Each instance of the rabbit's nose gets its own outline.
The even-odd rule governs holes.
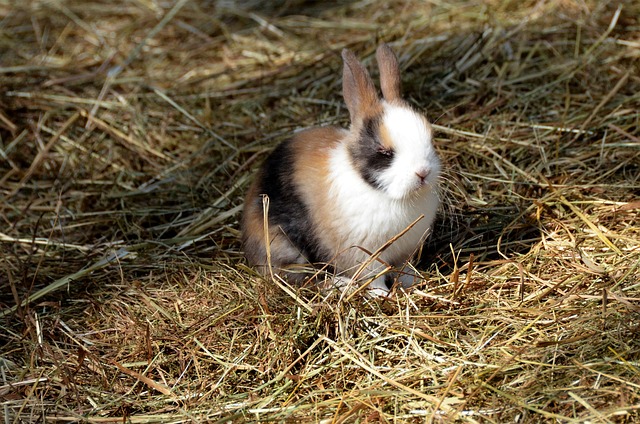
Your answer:
[[[429,176],[430,172],[428,169],[421,169],[415,172],[415,173],[418,178],[419,178],[421,183],[424,183],[427,177]]]

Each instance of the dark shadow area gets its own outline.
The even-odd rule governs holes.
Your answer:
[[[508,258],[527,253],[540,239],[540,230],[536,224],[522,215],[522,210],[514,206],[497,209],[490,209],[464,210],[450,214],[439,214],[434,224],[433,233],[423,247],[422,254],[417,265],[419,270],[426,270],[435,265],[445,275],[453,271],[456,264],[454,255],[458,256],[457,266],[459,266],[468,261],[471,254],[475,263],[486,262]]]

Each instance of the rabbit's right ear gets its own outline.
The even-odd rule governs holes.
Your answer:
[[[343,75],[343,94],[345,102],[350,114],[351,122],[353,123],[366,116],[371,115],[374,109],[379,104],[379,99],[373,82],[368,72],[351,51],[343,48],[342,57],[344,62]]]
[[[383,43],[377,48],[376,56],[380,72],[381,86],[384,99],[390,101],[401,100],[401,85],[400,70],[397,58],[393,51],[387,44]]]

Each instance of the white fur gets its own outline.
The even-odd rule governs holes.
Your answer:
[[[440,171],[440,163],[431,143],[432,132],[425,119],[410,108],[383,103],[383,124],[387,129],[394,146],[394,158],[390,167],[379,175],[378,180],[383,189],[375,188],[366,182],[354,167],[346,144],[342,143],[331,152],[329,164],[330,170],[329,177],[330,181],[329,196],[333,203],[333,230],[342,236],[338,246],[331,246],[337,252],[342,252],[336,259],[337,269],[349,275],[370,258],[361,248],[374,252],[420,217],[424,216],[414,227],[397,240],[380,255],[380,259],[389,264],[400,267],[409,260],[427,236],[436,214],[439,202],[435,184]],[[402,287],[406,288],[417,282],[417,275],[405,265],[399,277]],[[369,287],[371,295],[380,295],[386,291],[383,276],[374,280]],[[385,264],[375,261],[369,264],[361,276],[372,277],[384,269]],[[417,174],[428,172],[428,176],[423,183]]]
[[[410,108],[383,103],[383,124],[387,129],[394,146],[394,159],[390,167],[379,175],[377,179],[389,196],[395,199],[403,199],[411,195],[424,184],[432,190],[440,171],[440,163],[431,143],[432,137],[432,131],[423,117]],[[426,180],[422,184],[417,174],[428,172]]]
[[[330,170],[329,176],[330,182],[329,196],[333,203],[333,221],[334,229],[343,236],[339,246],[331,246],[338,252],[343,252],[336,260],[337,270],[352,272],[369,257],[358,246],[374,252],[392,238],[401,232],[420,216],[425,216],[412,229],[397,240],[381,254],[380,259],[395,266],[400,266],[409,259],[425,239],[435,217],[439,202],[434,183],[418,186],[419,178],[413,173],[414,187],[407,182],[410,178],[401,174],[402,167],[407,174],[417,167],[438,162],[435,154],[427,155],[430,150],[430,137],[425,139],[425,130],[420,136],[412,134],[408,145],[400,147],[399,153],[394,159],[392,174],[401,181],[390,184],[395,187],[394,191],[376,189],[366,182],[359,173],[355,170],[346,144],[340,144],[331,152],[329,164]],[[368,267],[363,276],[372,276],[383,269],[384,265],[378,262],[373,262]],[[393,137],[404,137],[408,131],[390,129]],[[410,149],[416,149],[423,159],[417,160],[411,157]],[[398,195],[401,186],[410,191],[414,195]],[[438,164],[431,174],[429,178],[437,178]],[[396,111],[391,111],[391,119],[397,118]],[[375,281],[375,285],[378,289],[381,282]],[[398,142],[398,148],[406,139],[401,138],[402,142]],[[398,119],[394,119],[394,125],[398,125]],[[418,143],[418,137],[422,137],[422,143]]]

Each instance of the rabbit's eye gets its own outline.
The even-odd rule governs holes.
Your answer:
[[[394,153],[393,149],[381,147],[379,149],[378,147],[377,153],[383,156],[390,157],[392,157]]]

